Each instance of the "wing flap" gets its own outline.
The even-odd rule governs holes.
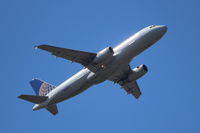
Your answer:
[[[57,57],[59,57],[69,60],[73,62],[76,62],[82,64],[83,66],[87,66],[96,56],[96,53],[93,53],[81,51],[69,49],[63,48],[47,45],[40,45],[35,48],[37,48],[47,51],[51,53]]]

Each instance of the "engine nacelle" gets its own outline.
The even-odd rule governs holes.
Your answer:
[[[129,74],[128,79],[130,81],[134,81],[138,79],[144,75],[148,72],[148,69],[146,65],[143,64],[133,69],[131,74]]]
[[[110,47],[108,47],[104,49],[97,53],[97,55],[93,61],[93,63],[98,64],[105,64],[109,62],[109,60],[110,62],[112,58],[113,60],[113,56],[114,52],[112,48]]]

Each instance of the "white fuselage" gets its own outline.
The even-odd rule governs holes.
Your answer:
[[[154,26],[149,26],[143,29],[136,33],[120,44],[114,48],[113,49],[114,53],[114,57],[112,61],[104,67],[96,72],[92,72],[87,68],[82,69],[82,70],[71,77],[58,86],[49,93],[47,94],[48,98],[45,102],[38,104],[36,104],[33,108],[33,110],[35,110],[46,107],[46,106],[57,103],[72,97],[80,93],[95,84],[101,83],[102,82],[108,79],[120,69],[125,65],[128,65],[133,58],[139,54],[152,45],[157,41],[164,35],[167,30],[167,27],[162,25],[157,25],[159,26],[152,25]]]

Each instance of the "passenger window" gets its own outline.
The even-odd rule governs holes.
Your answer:
[[[151,28],[155,27],[155,25],[151,25],[151,26],[148,27]]]

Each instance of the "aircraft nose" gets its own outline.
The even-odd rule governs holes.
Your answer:
[[[168,27],[167,29],[167,26],[163,25],[159,25],[155,26],[155,27],[152,31],[155,33],[153,34],[156,39],[154,40],[159,40],[167,31]]]
[[[152,44],[153,44],[162,38],[165,33],[166,33],[168,29],[166,25],[155,25],[148,27],[150,28],[150,32],[147,34],[148,38],[148,39],[151,43]]]
[[[168,28],[166,25],[160,25],[159,24],[158,29],[161,35],[163,35],[167,32]]]

